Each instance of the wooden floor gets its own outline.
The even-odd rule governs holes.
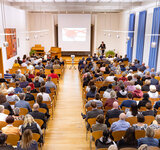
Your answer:
[[[45,143],[43,147],[44,150],[89,150],[89,139],[87,142],[85,134],[86,132],[84,121],[81,117],[81,113],[83,106],[82,102],[81,89],[78,70],[70,70],[69,71],[68,66],[65,71],[63,79],[60,82],[58,98],[56,107],[54,113],[54,119],[49,121],[45,141]]]

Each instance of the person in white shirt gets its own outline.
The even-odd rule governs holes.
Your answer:
[[[106,90],[103,95],[103,98],[111,98],[111,95],[110,94],[112,90],[113,92],[112,85],[113,84],[109,84]]]
[[[21,65],[23,67],[27,67],[27,65],[24,61]]]
[[[108,75],[110,76],[107,76],[105,80],[109,82],[114,82],[114,79],[115,77],[113,72],[112,72]]]
[[[154,85],[150,85],[150,91],[148,93],[150,98],[158,98],[159,96],[158,92],[156,90],[156,86]]]
[[[4,114],[4,106],[2,105],[0,105],[0,121],[6,121],[6,119],[8,115]]]
[[[29,62],[27,68],[27,69],[32,70],[34,69],[33,65]]]
[[[39,95],[42,95],[43,99],[43,101],[51,101],[51,98],[49,94],[47,92],[46,94],[46,89],[43,85],[40,89],[40,93],[37,94],[37,98]]]

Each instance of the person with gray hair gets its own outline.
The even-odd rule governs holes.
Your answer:
[[[13,111],[14,113],[13,117],[15,121],[16,120],[23,120],[24,119],[24,115],[19,115],[20,111],[21,110],[17,107],[15,107]]]
[[[19,97],[18,96],[14,94],[14,89],[15,88],[11,87],[7,90],[8,94],[7,96],[6,94],[7,101],[10,102],[19,101]]]
[[[19,95],[20,101],[16,102],[15,107],[23,108],[27,108],[30,113],[32,110],[29,103],[25,101],[25,95],[26,94],[22,93]]]
[[[149,127],[146,129],[146,137],[138,139],[138,147],[139,147],[144,144],[148,144],[146,145],[151,146],[159,147],[159,140],[155,138],[154,139],[155,132],[153,128]]]
[[[160,129],[160,115],[156,115],[155,119],[151,125],[148,127],[155,129],[153,130]]]
[[[51,77],[50,76],[47,78],[47,82],[45,83],[45,87],[48,88],[52,88],[56,89],[56,86],[54,82],[53,82]]]
[[[0,121],[5,121],[8,115],[4,114],[4,106],[2,105],[0,105]]]

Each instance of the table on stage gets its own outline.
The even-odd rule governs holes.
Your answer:
[[[51,53],[51,57],[55,57],[57,55],[59,59],[61,56],[61,48],[57,47],[51,47],[50,51],[49,52]]]

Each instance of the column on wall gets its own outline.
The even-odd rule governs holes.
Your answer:
[[[128,38],[127,49],[127,58],[128,56],[130,63],[132,60],[132,56],[133,46],[133,42],[134,32],[131,31],[134,31],[135,21],[135,14],[130,14],[129,23],[129,30],[127,30],[131,32],[128,33],[129,40]]]
[[[143,11],[139,13],[139,17],[138,28],[137,38],[136,53],[136,59],[140,61],[141,64],[143,61],[143,56],[144,46],[145,36],[146,22],[147,11]]]

